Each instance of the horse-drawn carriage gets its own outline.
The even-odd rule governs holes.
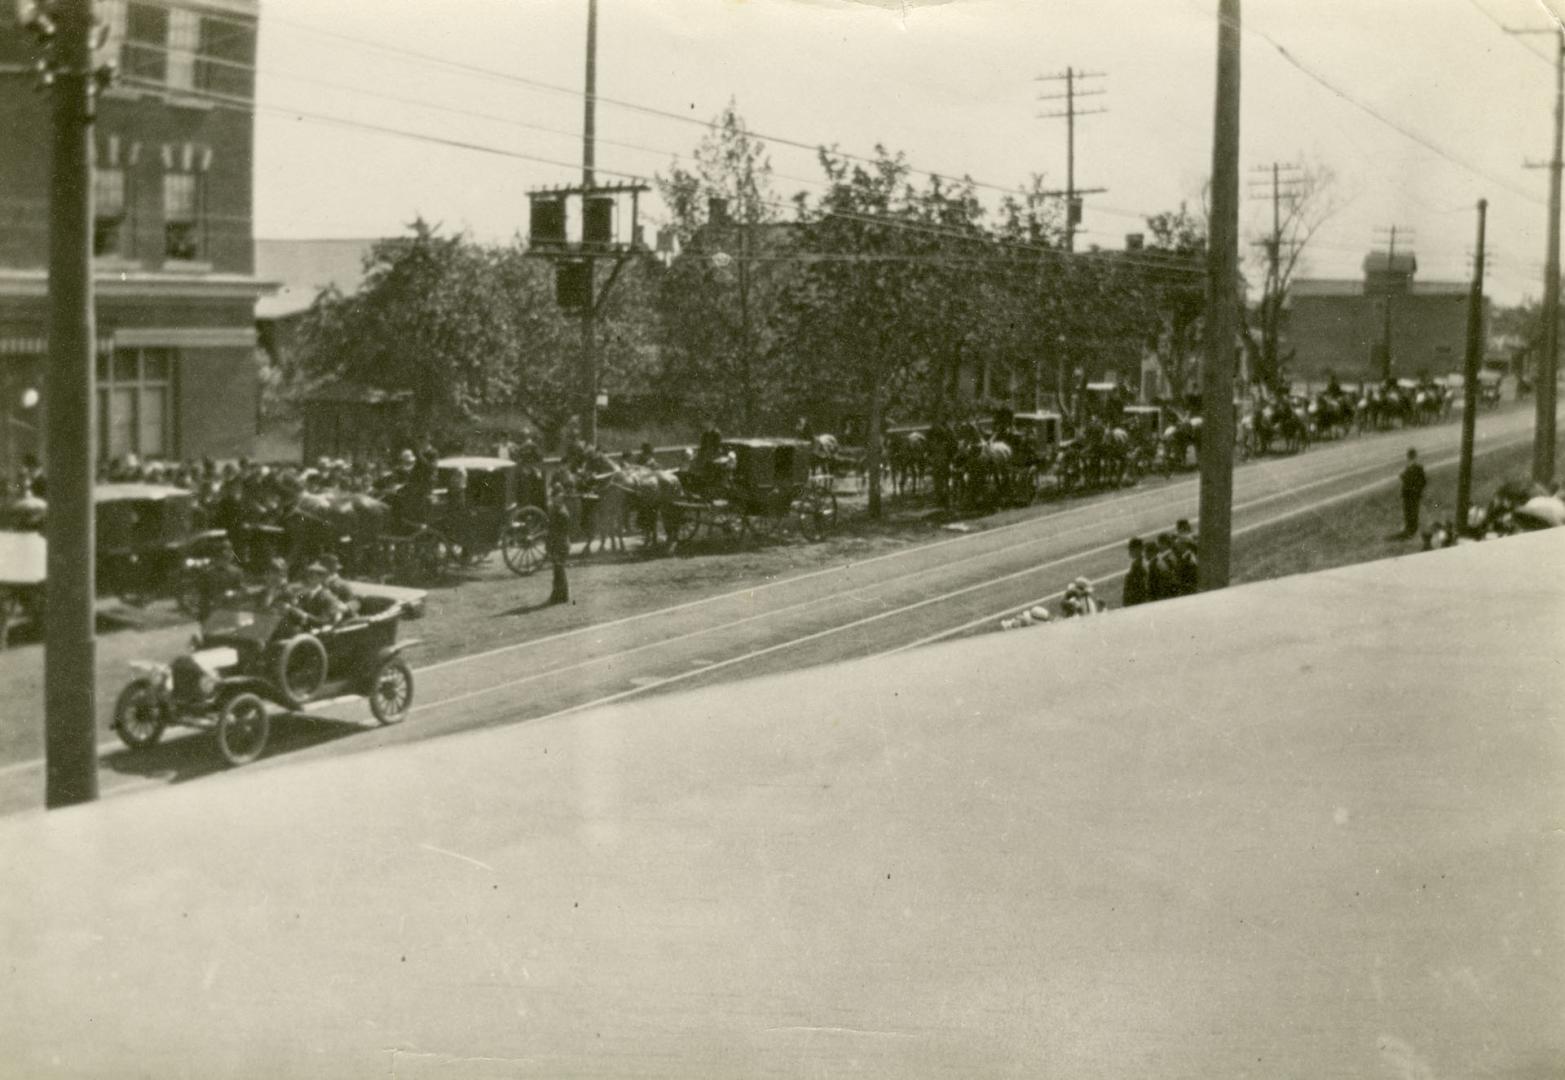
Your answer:
[[[778,438],[723,439],[717,456],[698,461],[678,474],[683,492],[667,509],[674,539],[681,542],[693,539],[704,530],[710,535],[767,537],[777,535],[791,522],[810,542],[822,540],[836,525],[839,507],[828,478],[812,474],[812,443],[802,440]]]
[[[543,475],[505,459],[481,457],[440,458],[428,480],[408,480],[381,499],[360,493],[342,492],[301,493],[281,514],[279,527],[289,562],[302,564],[330,551],[358,576],[414,578],[435,576],[448,567],[474,567],[499,550],[508,569],[519,575],[529,575],[543,565],[546,519]]]
[[[172,597],[184,613],[195,615],[201,604],[204,574],[228,537],[222,530],[202,528],[194,494],[181,488],[141,483],[114,483],[95,486],[95,582],[98,595],[112,595],[136,607],[161,597]],[[48,504],[31,497],[7,507],[0,520],[0,645],[10,624],[18,615],[40,620],[46,595],[45,571],[47,543],[43,533]]]

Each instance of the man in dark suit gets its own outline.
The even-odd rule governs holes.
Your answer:
[[[1148,566],[1144,556],[1144,543],[1140,537],[1131,538],[1128,545],[1130,564],[1125,576],[1122,599],[1124,607],[1128,607],[1144,603],[1150,599]]]
[[[551,486],[548,510],[548,524],[546,538],[546,551],[553,569],[553,585],[548,601],[549,605],[569,603],[569,590],[566,569],[570,548],[571,520],[567,504],[567,492],[561,479],[557,476]]]
[[[1409,448],[1406,455],[1407,464],[1400,474],[1401,497],[1404,526],[1401,538],[1410,538],[1418,534],[1422,495],[1427,484],[1427,478],[1422,465],[1418,462],[1416,449]]]
[[[330,573],[322,563],[312,563],[305,571],[305,589],[295,604],[314,626],[331,626],[341,621],[348,614],[348,608],[326,587]]]

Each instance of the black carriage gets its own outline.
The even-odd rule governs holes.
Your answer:
[[[791,523],[811,542],[822,540],[836,525],[839,507],[829,478],[812,474],[812,442],[777,437],[723,440],[718,460],[705,462],[679,473],[686,497],[676,502],[676,539],[687,542],[703,530],[716,535],[771,537],[780,533]]]
[[[542,472],[507,459],[472,456],[440,458],[435,469],[435,485],[426,504],[412,510],[406,499],[398,502],[398,517],[382,542],[390,562],[401,571],[434,575],[448,565],[468,567],[484,562],[498,549],[507,568],[521,577],[532,574],[545,563],[544,541],[547,528],[546,495]]]
[[[115,595],[136,606],[162,596],[174,596],[182,611],[194,616],[200,607],[204,574],[228,539],[224,530],[200,528],[195,494],[182,488],[140,483],[100,484],[95,490],[97,584],[100,593]]]
[[[252,762],[264,752],[271,732],[271,709],[305,714],[347,696],[365,697],[376,720],[387,725],[403,721],[412,708],[413,675],[401,653],[418,641],[397,641],[400,620],[414,615],[424,599],[420,591],[364,584],[354,586],[359,595],[357,613],[342,622],[306,632],[287,632],[287,614],[277,608],[231,607],[216,611],[206,620],[192,650],[167,663],[133,664],[137,673],[117,698],[113,724],[124,744],[137,750],[155,746],[168,726],[177,725],[213,732],[220,755],[233,766]]]

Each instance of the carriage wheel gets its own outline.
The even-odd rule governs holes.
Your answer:
[[[539,507],[527,506],[518,511],[501,536],[501,552],[504,563],[511,572],[519,576],[530,576],[539,570],[546,560],[545,542],[547,530],[547,518]]]
[[[796,515],[800,533],[810,542],[820,542],[837,525],[838,507],[835,494],[829,491],[811,490],[800,497],[796,506]]]
[[[116,702],[114,714],[114,727],[122,742],[131,749],[149,748],[158,742],[166,728],[167,717],[154,685],[148,679],[135,679],[123,689]]]
[[[219,715],[216,736],[219,751],[229,764],[236,766],[253,762],[262,754],[269,738],[270,722],[265,704],[255,694],[241,693],[226,702]]]
[[[372,678],[368,700],[371,712],[379,723],[387,726],[399,723],[406,718],[411,709],[414,686],[413,673],[400,654],[389,658],[379,667]]]
[[[702,524],[702,512],[699,508],[680,507],[674,519],[673,535],[676,543],[685,543],[692,542],[700,531]]]

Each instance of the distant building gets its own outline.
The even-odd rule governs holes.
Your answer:
[[[1465,348],[1469,285],[1465,282],[1414,282],[1418,261],[1413,253],[1390,255],[1378,252],[1364,258],[1364,280],[1296,280],[1289,289],[1280,350],[1284,360],[1285,375],[1295,381],[1324,382],[1329,372],[1348,383],[1382,379],[1388,369],[1394,378],[1444,375],[1461,370]],[[1390,353],[1388,366],[1385,355],[1388,304]]]
[[[308,238],[304,239],[257,239],[255,243],[257,276],[278,286],[275,291],[257,301],[255,312],[258,343],[273,364],[280,364],[292,350],[300,321],[324,290],[334,289],[349,297],[362,286],[365,261],[377,239]]]
[[[98,349],[98,449],[101,457],[227,458],[251,452],[256,423],[255,303],[266,287],[255,275],[252,229],[254,76],[259,0],[97,0],[95,11],[108,28],[104,51],[118,62],[120,79],[97,100],[94,237]],[[47,283],[51,100],[35,88],[35,42],[17,22],[17,4],[0,4],[0,265],[0,467],[10,467],[25,454],[42,455],[48,315]]]

